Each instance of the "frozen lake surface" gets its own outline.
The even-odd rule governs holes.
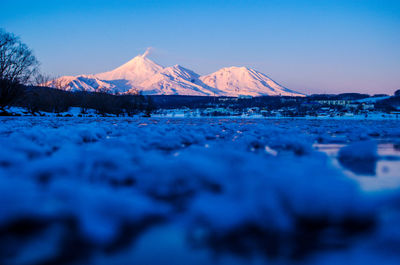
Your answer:
[[[105,118],[3,117],[0,121],[0,264],[277,264],[398,264],[400,257],[400,124],[398,120],[350,120],[175,118]]]

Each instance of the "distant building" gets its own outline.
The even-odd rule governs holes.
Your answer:
[[[225,102],[236,101],[239,99],[235,97],[219,97],[218,100],[219,101]]]
[[[369,104],[365,103],[363,104],[362,105],[362,109],[367,110],[372,110],[376,107],[375,106],[374,104]]]
[[[241,99],[252,99],[253,97],[254,96],[246,95],[238,95],[238,98]]]
[[[356,103],[350,103],[346,105],[344,105],[348,108],[353,109],[357,109],[360,105]]]
[[[328,99],[324,99],[322,100],[318,100],[314,101],[322,105],[338,105],[345,106],[352,103],[352,100],[344,100]]]

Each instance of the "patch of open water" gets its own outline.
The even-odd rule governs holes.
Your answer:
[[[378,159],[374,165],[374,174],[361,174],[344,165],[339,161],[338,156],[339,150],[346,145],[344,144],[338,144],[313,144],[315,149],[328,155],[335,166],[343,170],[344,173],[351,178],[359,182],[362,188],[366,190],[396,189],[400,187],[400,148],[398,145],[391,143],[382,143],[377,146]]]

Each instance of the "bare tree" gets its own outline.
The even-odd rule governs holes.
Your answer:
[[[23,84],[27,84],[33,76],[38,70],[39,63],[33,54],[33,53],[25,44],[21,42],[19,38],[12,34],[0,29],[0,79],[5,79],[10,81],[17,82]]]
[[[49,85],[53,79],[51,76],[40,73],[33,75],[32,85],[36,86],[45,87]]]
[[[25,44],[21,42],[19,38],[12,34],[0,29],[0,108],[7,106],[15,100],[21,92],[21,85],[27,84],[31,81],[33,76],[37,73],[39,64],[33,53]]]

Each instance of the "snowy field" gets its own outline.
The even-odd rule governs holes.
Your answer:
[[[2,117],[0,123],[0,264],[234,264],[400,264],[400,124],[398,120],[323,120],[168,118],[68,118],[46,117]]]

